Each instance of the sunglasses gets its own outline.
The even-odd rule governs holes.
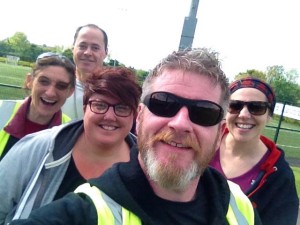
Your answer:
[[[70,59],[63,55],[58,54],[51,52],[46,52],[39,55],[36,60],[36,64],[45,65],[53,63],[54,60],[58,60],[64,63],[65,64],[70,64],[74,66],[74,65]]]
[[[143,102],[153,114],[162,117],[167,117],[169,118],[175,116],[182,107],[187,107],[189,112],[189,117],[192,122],[198,125],[203,126],[213,126],[219,123],[223,118],[224,111],[221,106],[213,102],[206,100],[194,100],[183,98],[167,92],[154,92],[146,96]]]
[[[245,105],[250,113],[253,115],[261,115],[265,114],[268,108],[270,108],[270,104],[268,102],[258,101],[251,101],[247,102],[236,100],[231,100],[229,104],[228,112],[232,114],[239,114],[242,109],[243,109]]]

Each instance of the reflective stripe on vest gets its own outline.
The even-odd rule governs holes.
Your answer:
[[[242,191],[238,185],[230,181],[227,181],[231,192],[230,195],[230,201],[227,214],[226,217],[230,225],[254,225],[254,210],[251,202],[248,198]]]
[[[74,193],[84,193],[90,197],[94,204],[97,211],[98,219],[98,225],[140,225],[142,224],[140,219],[134,214],[126,209],[122,207],[108,196],[104,193],[99,190],[96,186],[90,186],[90,184],[89,183],[85,183],[77,188]]]
[[[11,115],[10,116],[6,122],[4,121],[2,121],[3,125],[3,127],[1,127],[0,134],[0,156],[1,156],[6,145],[10,135],[6,132],[4,131],[4,127],[11,121],[19,108],[21,104],[21,102],[14,102],[14,108],[13,106],[12,108],[13,104],[7,104],[8,108],[5,108],[5,113],[3,114],[9,115]],[[3,108],[0,109],[3,111]],[[4,104],[3,100],[2,103],[3,104]]]
[[[99,190],[96,186],[92,186],[88,183],[79,186],[75,191],[75,193],[83,193],[89,196],[93,202],[95,206],[97,212],[98,220],[98,225],[141,225],[141,221],[136,215],[122,207],[108,196],[104,193]],[[231,192],[230,197],[230,201],[226,218],[230,225],[254,225],[254,211],[251,203],[247,196],[243,193],[238,185],[228,181],[228,184]]]

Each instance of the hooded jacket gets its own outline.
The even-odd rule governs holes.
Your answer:
[[[83,132],[83,119],[66,124],[61,125],[32,134],[26,136],[16,143],[0,163],[0,224],[4,224],[5,221],[8,222],[13,218],[27,218],[32,209],[37,208],[46,204],[52,202],[67,170],[71,157],[73,147],[80,134]],[[126,137],[126,141],[131,149],[135,142],[135,136],[130,134]]]
[[[283,150],[277,147],[274,142],[266,137],[262,136],[260,138],[270,151],[270,155],[262,164],[260,168],[261,170],[260,174],[250,188],[245,193],[249,198],[259,214],[263,224],[269,225],[295,225],[297,222],[299,203],[295,182],[295,178],[292,170],[285,159]],[[225,135],[229,132],[227,128]]]

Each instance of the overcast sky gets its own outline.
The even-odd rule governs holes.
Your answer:
[[[7,0],[1,2],[0,25],[0,40],[12,36],[16,32],[24,32],[31,43],[52,46],[56,45],[70,47],[73,41],[73,36],[77,27],[89,23],[94,23],[105,29],[109,37],[109,51],[111,56],[127,66],[132,66],[138,69],[148,70],[155,66],[159,61],[169,53],[178,49],[184,20],[189,14],[192,0],[88,0],[80,1],[54,0],[50,1],[36,0]],[[209,47],[219,52],[224,71],[231,80],[240,72],[244,72],[249,69],[266,70],[267,66],[280,65],[284,66],[285,70],[296,69],[300,74],[300,62],[299,58],[300,46],[300,37],[299,26],[300,16],[298,0],[200,0],[197,15],[198,22],[192,47]]]

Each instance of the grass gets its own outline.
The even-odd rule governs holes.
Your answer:
[[[0,63],[0,83],[10,84],[11,85],[22,86],[24,82],[26,74],[31,71],[31,68],[27,67],[11,65],[3,63]]]
[[[286,157],[296,158],[300,161],[300,125],[298,124],[288,123],[284,121],[282,121],[281,126],[281,128],[286,128],[295,130],[299,131],[299,132],[284,130],[280,130],[279,134],[278,135],[276,144],[280,147],[285,151]],[[263,132],[263,134],[273,140],[274,140],[276,131],[276,128],[272,128],[277,127],[279,122],[279,119],[274,117],[271,122],[265,129]]]
[[[27,67],[11,65],[3,63],[0,63],[0,83],[15,86],[22,87],[27,73],[31,71],[31,68]],[[22,99],[27,95],[23,89],[19,88],[5,86],[1,86],[0,89],[0,99]]]
[[[292,169],[294,173],[295,177],[296,187],[299,199],[300,199],[300,167],[292,167]]]

